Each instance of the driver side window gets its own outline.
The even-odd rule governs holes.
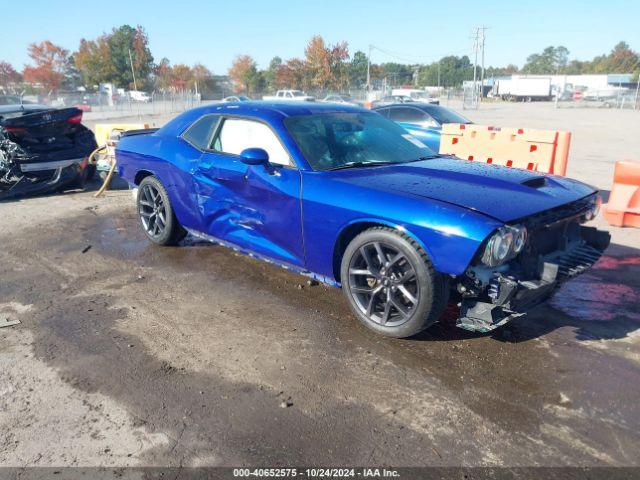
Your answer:
[[[219,152],[235,155],[239,155],[242,151],[248,148],[262,148],[268,153],[270,163],[287,166],[291,165],[290,157],[273,131],[266,125],[260,122],[245,119],[235,118],[227,118],[224,121],[212,145],[213,149]]]

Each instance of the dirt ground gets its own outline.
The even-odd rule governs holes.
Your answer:
[[[640,236],[637,230],[609,228],[614,239],[605,257],[588,273],[565,285],[551,302],[489,335],[470,334],[443,322],[417,338],[404,341],[380,337],[357,323],[338,290],[308,284],[306,279],[224,249],[188,238],[181,247],[151,247],[138,227],[129,191],[113,191],[96,200],[90,192],[75,192],[0,203],[0,317],[20,320],[20,324],[0,329],[0,466],[207,466],[211,465],[578,466],[640,466],[640,333]],[[608,190],[614,161],[624,156],[640,157],[640,112],[555,110],[549,105],[489,105],[467,115],[475,121],[500,125],[565,128],[575,131],[568,174]]]

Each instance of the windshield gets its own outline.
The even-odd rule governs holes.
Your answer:
[[[431,115],[439,124],[453,123],[468,124],[473,123],[468,119],[454,111],[445,107],[433,106],[433,108],[425,108],[425,111]]]
[[[376,113],[361,113],[341,112],[287,117],[284,122],[306,159],[314,170],[327,170],[352,166],[359,167],[391,163],[403,163],[435,156],[435,153],[399,126]]]

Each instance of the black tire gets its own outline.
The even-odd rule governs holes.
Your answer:
[[[114,172],[110,181],[108,188],[108,190],[120,190],[129,189],[129,184],[116,173]],[[103,184],[108,175],[108,171],[100,171],[98,174],[100,180]]]
[[[87,183],[93,180],[94,179],[96,170],[96,166],[92,164],[88,164],[83,171],[83,183]]]
[[[147,238],[156,244],[166,246],[175,245],[186,236],[187,232],[179,223],[172,208],[169,197],[162,183],[154,176],[148,176],[143,179],[138,188],[136,203],[139,218],[141,226]]]
[[[449,295],[449,287],[447,277],[435,271],[427,253],[409,236],[391,228],[383,227],[374,227],[357,235],[347,246],[341,262],[341,279],[343,291],[352,309],[359,320],[372,330],[389,337],[404,338],[412,336],[429,327],[439,319],[446,307]],[[380,256],[384,258],[384,267]]]

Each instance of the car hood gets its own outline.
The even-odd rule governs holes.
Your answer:
[[[595,192],[594,188],[575,180],[524,170],[458,159],[451,157],[439,157],[439,158],[404,164],[334,171],[340,181],[367,188],[433,199],[477,211],[503,222],[509,222],[583,198]]]

